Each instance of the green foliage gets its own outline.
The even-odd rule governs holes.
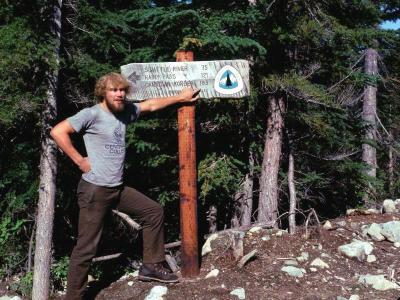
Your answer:
[[[323,87],[317,84],[313,84],[305,78],[296,74],[285,74],[282,76],[271,75],[263,80],[264,86],[270,91],[275,93],[278,92],[285,92],[291,98],[297,101],[303,101],[316,103],[320,103],[324,105],[328,105],[334,108],[338,108],[338,104],[334,103],[332,95],[329,95]]]
[[[242,162],[232,157],[226,155],[218,156],[217,153],[211,153],[204,158],[200,163],[198,169],[198,177],[200,185],[200,191],[199,196],[203,204],[210,198],[215,199],[218,203],[225,202],[232,197],[240,182],[242,175],[241,170],[244,166]]]
[[[11,290],[20,294],[27,297],[30,297],[32,292],[33,280],[33,272],[27,272],[18,280],[20,281],[15,282],[10,285],[10,290]]]
[[[65,289],[66,287],[67,278],[69,262],[69,256],[65,256],[60,258],[51,266],[51,276],[54,284],[56,288],[60,288]]]
[[[36,110],[43,94],[43,85],[39,83],[42,80],[45,69],[45,63],[43,59],[47,54],[50,46],[40,44],[34,32],[30,30],[29,25],[22,19],[17,19],[13,22],[6,25],[0,26],[0,55],[2,58],[0,61],[0,100],[0,128],[13,126],[15,122],[19,122],[28,115]]]
[[[15,235],[21,230],[21,226],[27,221],[25,220],[17,220],[14,224],[12,221],[10,217],[6,217],[1,220],[0,227],[0,246],[3,247],[9,241],[10,237]]]

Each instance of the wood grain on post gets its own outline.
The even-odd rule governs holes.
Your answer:
[[[179,152],[180,208],[180,220],[182,243],[182,277],[192,277],[199,274],[198,246],[197,204],[197,182],[196,159],[195,126],[195,103],[189,104],[183,104],[178,110],[178,126]],[[178,51],[176,54],[176,62],[189,61],[193,61],[193,51]]]

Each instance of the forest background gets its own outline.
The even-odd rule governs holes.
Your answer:
[[[379,206],[385,198],[397,198],[400,190],[399,157],[400,38],[399,32],[378,27],[383,21],[399,19],[400,1],[339,0],[319,1],[307,0],[167,1],[49,0],[12,1],[2,0],[0,10],[0,279],[16,275],[23,279],[12,288],[27,296],[31,292],[39,193],[41,179],[40,158],[43,153],[42,142],[48,138],[48,129],[57,122],[94,103],[93,93],[95,80],[127,63],[175,61],[174,53],[180,49],[195,51],[195,60],[248,59],[251,65],[251,96],[240,100],[200,100],[196,105],[196,129],[199,214],[199,236],[216,230],[271,220],[279,227],[288,228],[288,210],[295,212],[297,224],[303,224],[305,211],[313,207],[322,218],[340,215],[349,207]],[[179,203],[176,108],[169,109],[141,118],[128,129],[127,138],[126,182],[165,206],[167,242],[179,240]],[[76,240],[78,211],[75,194],[80,171],[59,151],[52,250],[51,277],[53,290],[61,289],[65,282],[69,255]],[[110,218],[111,226],[107,226],[98,255],[124,252],[126,256],[123,264],[95,264],[94,274],[121,274],[129,270],[140,257],[140,244],[130,230],[114,218]],[[365,119],[366,88],[377,90],[377,107],[372,120]],[[57,82],[53,89],[57,110],[49,125],[44,122],[52,82]],[[366,53],[376,53],[378,73],[366,73]],[[60,37],[54,34],[55,8],[58,4]],[[366,147],[375,150],[376,163],[363,157]],[[73,138],[79,150],[85,151],[79,135]]]

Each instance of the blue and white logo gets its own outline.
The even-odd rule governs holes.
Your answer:
[[[244,85],[243,84],[243,80],[238,71],[234,67],[227,65],[219,70],[215,78],[214,85],[214,89],[218,92],[225,95],[229,95],[234,94],[242,90]]]

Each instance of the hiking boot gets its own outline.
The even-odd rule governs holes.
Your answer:
[[[177,276],[174,274],[168,269],[163,266],[163,263],[156,263],[154,264],[144,264],[140,267],[139,272],[138,279],[144,281],[157,281],[165,283],[174,283],[179,281]]]

